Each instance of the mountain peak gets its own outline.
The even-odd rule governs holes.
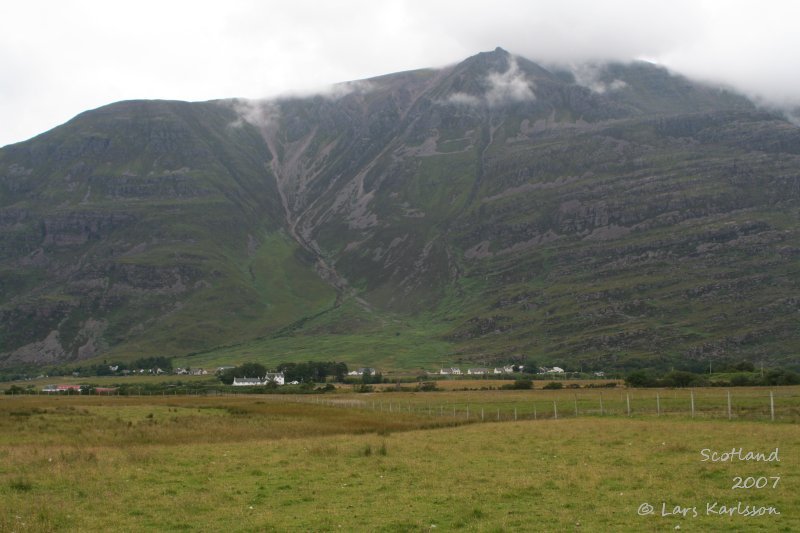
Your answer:
[[[466,59],[463,63],[478,63],[486,65],[499,65],[504,70],[506,67],[509,60],[512,56],[512,54],[498,45],[494,50],[490,51],[481,52]]]

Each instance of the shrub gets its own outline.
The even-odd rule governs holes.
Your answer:
[[[648,387],[653,385],[653,380],[646,372],[642,371],[634,371],[628,375],[625,379],[626,385],[630,387]]]
[[[561,389],[564,387],[563,383],[559,382],[549,382],[542,388],[545,389],[550,390]]]
[[[751,372],[755,371],[755,366],[752,362],[748,361],[741,361],[732,366],[732,369],[741,372]]]
[[[733,375],[730,379],[730,384],[737,387],[744,386],[750,386],[756,384],[754,379],[752,375],[745,373],[740,373]]]
[[[768,371],[764,378],[764,385],[792,385],[800,383],[800,375],[792,371],[781,369],[776,369]]]
[[[696,374],[685,371],[672,371],[664,377],[664,385],[670,387],[677,387],[682,388],[690,386],[695,382]]]

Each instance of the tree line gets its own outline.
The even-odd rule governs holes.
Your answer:
[[[680,370],[675,370],[661,375],[643,370],[632,371],[625,379],[626,386],[639,388],[648,387],[685,387],[732,386],[775,386],[800,384],[800,375],[790,370],[782,368],[772,368],[764,370],[756,370],[751,363],[744,363],[730,367],[728,372],[712,375]]]
[[[332,361],[325,362],[313,361],[302,363],[281,363],[277,368],[277,372],[282,372],[286,383],[296,382],[301,383],[323,383],[330,375],[337,381],[343,381],[348,372],[348,368],[345,363]],[[236,367],[228,369],[219,374],[219,379],[225,384],[232,384],[234,378],[252,378],[265,376],[268,372],[266,367],[258,363],[248,362]]]

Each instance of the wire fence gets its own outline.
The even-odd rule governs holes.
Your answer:
[[[434,417],[447,417],[474,422],[562,419],[581,417],[675,417],[696,419],[737,420],[780,422],[800,422],[800,390],[728,389],[635,390],[622,391],[549,393],[544,397],[537,397],[535,393],[524,399],[517,395],[512,399],[482,399],[478,393],[473,394],[473,399],[466,398],[437,402],[432,399],[439,393],[400,399],[384,398],[325,397],[295,398],[295,401],[304,401],[332,407],[364,409],[389,414],[406,414]]]
[[[525,420],[554,420],[581,417],[674,417],[712,420],[740,420],[800,423],[800,387],[746,388],[654,389],[530,391],[487,391],[408,393],[381,392],[377,393],[291,394],[254,394],[250,391],[210,390],[182,391],[129,391],[124,397],[176,397],[198,396],[237,397],[282,402],[300,402],[336,408],[358,409],[391,415],[407,415],[446,418],[462,422],[516,421]],[[47,396],[75,396],[70,393]]]

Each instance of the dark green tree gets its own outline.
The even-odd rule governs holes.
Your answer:
[[[248,362],[240,366],[227,370],[220,374],[219,378],[222,383],[229,385],[233,383],[234,378],[242,378],[246,377],[253,378],[262,378],[267,374],[267,369],[262,365],[258,363]]]
[[[664,377],[664,385],[669,386],[682,388],[691,386],[695,381],[696,375],[690,372],[678,370],[671,372]]]
[[[630,387],[646,387],[651,386],[653,380],[645,371],[639,370],[630,373],[625,379],[626,385]]]

